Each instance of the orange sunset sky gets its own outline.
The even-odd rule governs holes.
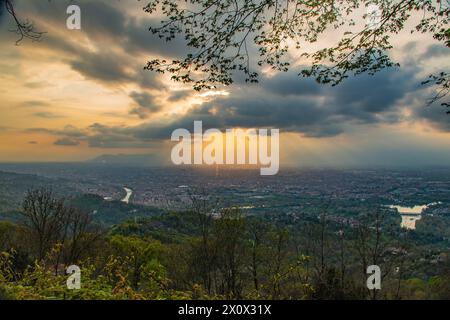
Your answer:
[[[395,37],[395,47],[390,54],[401,63],[401,69],[386,70],[372,77],[365,75],[350,79],[338,87],[331,88],[297,76],[303,62],[294,50],[289,57],[294,66],[289,73],[275,73],[263,69],[260,84],[248,84],[238,81],[233,85],[212,91],[195,92],[188,86],[172,82],[166,77],[142,69],[151,57],[173,58],[189,52],[181,39],[167,45],[147,31],[156,18],[142,11],[143,2],[133,1],[78,1],[82,10],[82,30],[68,30],[65,26],[68,1],[36,1],[16,0],[17,12],[34,21],[38,28],[47,32],[41,42],[24,41],[16,46],[17,35],[8,31],[13,23],[4,12],[0,17],[0,162],[29,161],[84,161],[103,154],[156,154],[161,164],[170,160],[170,133],[177,128],[192,129],[193,120],[202,120],[206,126],[214,128],[279,128],[281,133],[281,160],[284,165],[318,166],[448,165],[450,161],[450,117],[440,105],[424,106],[432,92],[419,84],[430,74],[450,67],[449,49],[436,42],[428,35],[404,33]],[[324,45],[333,41],[337,35],[329,34],[320,41]]]

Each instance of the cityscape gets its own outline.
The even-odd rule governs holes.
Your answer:
[[[305,307],[334,310],[302,302],[322,300],[450,300],[450,28],[450,1],[388,0],[207,0],[114,0],[0,0],[0,306],[4,300],[109,300],[141,301],[130,309],[143,305],[183,319],[246,315],[278,316],[292,307],[295,313]],[[84,310],[85,302],[77,306],[66,310]],[[339,303],[347,315],[353,309]]]

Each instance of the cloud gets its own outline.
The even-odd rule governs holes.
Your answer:
[[[444,45],[442,44],[432,44],[434,45],[430,45],[422,56],[421,55],[422,59],[426,59],[443,57],[447,57],[450,53],[450,49]]]
[[[132,5],[108,1],[99,0],[97,1],[82,1],[82,30],[77,33],[65,29],[65,25],[67,2],[57,2],[35,1],[28,3],[20,3],[20,12],[25,16],[32,17],[34,21],[45,23],[55,28],[59,32],[49,32],[39,44],[53,50],[57,50],[62,53],[63,61],[69,65],[72,69],[88,79],[110,85],[134,83],[145,89],[154,88],[159,90],[162,86],[160,79],[153,72],[142,70],[147,60],[136,61],[136,55],[150,56],[162,54],[173,57],[186,49],[185,41],[177,40],[167,44],[149,31],[149,26],[160,21],[147,17],[138,19],[129,14]],[[136,9],[142,8],[136,2]],[[78,38],[81,33],[84,38]]]
[[[137,138],[128,132],[128,128],[121,126],[115,126],[111,127],[99,123],[95,123],[90,126],[86,129],[90,132],[85,137],[89,147],[98,148],[148,148],[152,146],[146,141]]]
[[[34,116],[47,119],[54,119],[63,118],[63,116],[49,112],[38,112],[33,114]]]
[[[168,139],[172,131],[178,128],[191,128],[194,121],[199,120],[203,121],[204,128],[217,128],[222,129],[234,127],[257,128],[277,128],[287,131],[300,133],[308,137],[329,137],[338,135],[346,131],[349,126],[356,124],[371,124],[394,123],[402,121],[402,112],[399,102],[414,88],[415,80],[413,70],[400,70],[392,69],[381,72],[373,77],[364,75],[357,78],[352,78],[338,87],[329,87],[320,85],[308,79],[299,78],[295,73],[281,74],[268,78],[263,78],[260,86],[247,86],[239,88],[233,88],[228,96],[219,96],[212,100],[190,110],[182,117],[162,125],[153,123],[149,123],[129,128],[128,132],[141,139]]]
[[[192,95],[192,90],[179,90],[171,92],[168,98],[168,101],[173,102],[178,102]]]
[[[194,120],[203,120],[204,129],[213,128],[224,129],[234,127],[278,128],[285,132],[293,132],[318,141],[348,133],[358,132],[360,128],[372,129],[387,124],[402,124],[406,122],[425,121],[440,131],[450,132],[450,121],[443,108],[438,106],[423,107],[429,94],[419,86],[421,80],[419,76],[430,63],[421,63],[421,59],[448,56],[448,49],[440,45],[423,46],[419,41],[411,42],[400,49],[404,57],[412,51],[417,55],[408,55],[408,63],[399,70],[393,69],[385,70],[373,77],[365,75],[350,78],[335,88],[317,84],[314,80],[297,76],[299,70],[267,76],[262,74],[259,85],[245,84],[241,74],[237,78],[234,85],[227,88],[229,95],[204,98],[202,103],[191,107],[182,114],[158,113],[165,107],[162,102],[179,102],[195,94],[190,90],[185,90],[185,86],[167,85],[163,82],[164,77],[143,69],[146,61],[155,57],[174,58],[187,54],[185,40],[180,37],[168,44],[148,31],[148,27],[160,21],[143,14],[138,17],[129,2],[104,0],[92,1],[81,1],[83,13],[82,31],[67,31],[65,25],[67,1],[23,1],[17,2],[24,16],[32,18],[40,29],[48,29],[43,41],[37,44],[25,43],[43,50],[36,53],[37,63],[48,58],[48,63],[64,64],[88,80],[101,84],[116,93],[121,92],[132,101],[131,113],[148,120],[138,125],[112,125],[103,123],[101,118],[85,129],[69,125],[59,129],[47,128],[30,128],[26,132],[52,135],[60,145],[86,145],[93,148],[148,148],[168,140],[174,129],[181,128],[192,130]],[[35,90],[21,106],[28,107],[47,107],[49,103],[38,99]],[[11,57],[1,67],[15,75],[23,68],[21,59],[12,70]],[[37,89],[50,85],[46,82],[39,83],[25,77],[21,80],[27,88]],[[34,116],[51,119],[58,116],[42,108]],[[376,138],[372,138],[369,142],[374,147]],[[119,114],[123,114],[123,109],[114,109]],[[141,7],[136,2],[136,10]]]
[[[423,120],[429,123],[431,126],[440,131],[446,132],[450,132],[450,115],[446,114],[447,109],[443,106],[440,105],[441,101],[439,101],[428,107],[425,103],[418,103],[413,109],[413,113],[414,119],[419,120],[417,121]]]
[[[62,136],[74,138],[81,138],[85,136],[86,135],[86,131],[82,129],[80,129],[72,125],[67,125],[62,129],[58,129],[38,128],[30,128],[25,130],[26,133],[40,133],[52,135]]]
[[[50,86],[50,84],[49,83],[41,82],[27,82],[23,85],[26,87],[32,89],[39,89],[44,88]]]
[[[137,19],[133,18],[128,21],[126,27],[126,35],[124,44],[127,50],[132,52],[150,54],[158,56],[163,56],[167,58],[174,58],[184,56],[187,52],[186,40],[181,37],[177,37],[170,41],[166,41],[153,34],[149,31],[149,27],[159,25],[161,20],[160,18],[146,17],[145,18]]]
[[[314,79],[310,78],[303,78],[294,72],[289,72],[287,73],[280,73],[272,77],[263,77],[261,84],[266,91],[279,95],[283,96],[290,95],[316,95],[321,93],[322,86],[318,85]]]
[[[115,6],[111,5],[111,1],[91,1],[83,4],[83,28],[84,32],[88,33],[91,38],[103,39],[105,35],[114,35],[117,39],[123,36],[125,32],[125,26],[127,18],[125,13]]]
[[[36,100],[32,100],[30,101],[26,101],[21,103],[21,106],[24,107],[42,107],[49,106],[49,103],[45,102],[46,101]]]
[[[198,120],[203,121],[204,129],[213,128],[223,129],[236,127],[253,128],[277,128],[285,132],[294,132],[310,138],[323,138],[336,136],[350,130],[355,125],[370,125],[400,123],[403,119],[402,101],[415,87],[414,70],[399,70],[391,69],[373,76],[362,76],[350,79],[341,86],[333,88],[317,84],[307,79],[298,78],[297,74],[279,74],[269,78],[263,78],[260,86],[234,87],[227,96],[217,96],[202,104],[198,105],[187,111],[185,115],[176,117],[168,121],[151,121],[135,126],[108,126],[97,122],[85,129],[67,126],[62,130],[50,132],[58,135],[75,137],[88,142],[89,147],[114,148],[147,148],[149,141],[162,141],[169,140],[172,132],[180,127],[192,130],[193,123]],[[133,91],[130,96],[136,104],[136,112],[142,113],[142,117],[159,110],[159,106],[155,104],[154,97],[145,92]]]
[[[161,110],[161,106],[156,103],[153,96],[146,92],[139,92],[133,91],[129,95],[133,100],[137,106],[130,111],[130,113],[138,115],[141,119],[147,118],[149,114],[157,112]]]
[[[145,141],[134,136],[129,132],[127,127],[123,127],[119,126],[111,127],[99,123],[95,123],[82,130],[71,125],[66,125],[63,129],[31,128],[25,131],[29,133],[42,133],[58,137],[58,140],[53,144],[63,146],[77,146],[81,144],[81,142],[86,142],[89,147],[94,148],[149,148],[153,146],[149,141]]]
[[[84,51],[77,56],[76,60],[70,62],[71,67],[86,77],[90,79],[106,82],[122,82],[131,81],[131,77],[129,73],[126,72],[124,66],[117,61],[123,61],[123,57],[116,56],[110,52],[96,52],[96,53]]]
[[[67,138],[63,138],[56,140],[54,143],[54,145],[61,146],[77,146],[81,143],[79,141]]]
[[[150,147],[149,143],[136,139],[131,136],[124,135],[118,134],[109,134],[105,135],[97,135],[89,136],[87,139],[89,147],[96,148],[112,148],[110,149],[119,148],[133,149],[138,148],[148,148]]]

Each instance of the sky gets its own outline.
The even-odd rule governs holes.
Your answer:
[[[172,82],[169,77],[144,70],[146,62],[156,57],[171,58],[182,56],[189,52],[181,38],[167,44],[147,31],[159,19],[141,10],[146,1],[125,0],[117,1],[90,0],[78,1],[82,11],[82,30],[67,30],[66,25],[68,1],[15,0],[17,14],[33,21],[38,29],[47,31],[41,42],[25,41],[16,46],[17,35],[11,32],[11,19],[3,13],[0,18],[0,162],[85,161],[104,154],[154,154],[161,165],[170,164],[171,132],[178,128],[192,129],[194,120],[202,120],[205,128],[279,128],[281,133],[280,148],[282,166],[322,166],[345,167],[378,166],[447,166],[450,162],[450,117],[440,105],[426,106],[426,101],[431,95],[430,88],[419,85],[431,73],[450,68],[449,49],[436,42],[428,35],[404,33],[395,36],[391,56],[401,64],[400,68],[387,69],[374,76],[364,75],[350,78],[339,86],[329,87],[298,76],[303,61],[295,53],[291,53],[292,70],[286,73],[266,72],[262,69],[260,83],[248,84],[238,79],[233,85],[196,93],[187,85]],[[334,41],[333,33],[321,40],[325,45]]]

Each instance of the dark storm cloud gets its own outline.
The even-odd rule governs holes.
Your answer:
[[[105,51],[92,52],[78,48],[74,57],[68,63],[73,69],[85,77],[89,79],[107,84],[111,84],[115,85],[120,84],[135,83],[143,89],[156,89],[160,90],[164,88],[157,74],[143,69],[142,65],[134,65],[135,61],[128,61],[127,56]]]
[[[192,95],[192,90],[180,90],[172,92],[171,92],[168,98],[168,101],[173,102],[177,102],[186,98],[187,98]]]
[[[421,85],[421,81],[428,80],[427,75],[423,76],[423,71],[421,76],[415,78],[417,79],[411,91],[413,92],[408,102],[409,106],[409,110],[411,113],[410,120],[415,121],[426,121],[434,128],[443,132],[450,132],[450,116],[446,114],[447,109],[440,104],[448,100],[448,97],[436,102],[431,105],[428,105],[428,101],[435,96],[435,95],[440,88],[429,85]],[[405,52],[409,52],[411,59],[407,62],[411,65],[420,65],[424,59],[431,61],[436,58],[441,58],[448,57],[450,53],[450,49],[442,44],[436,43],[429,45],[423,53],[415,55],[420,48],[420,43],[416,42],[410,42],[403,48]],[[440,71],[449,72],[449,65],[440,65]],[[427,60],[426,64],[430,64]],[[429,71],[429,73],[433,73],[433,71]],[[434,75],[438,72],[434,71]],[[416,72],[419,73],[420,69]]]
[[[133,100],[137,106],[131,110],[130,114],[135,114],[139,116],[141,118],[147,118],[148,114],[160,111],[161,107],[161,106],[156,103],[154,97],[148,93],[146,92],[140,92],[132,91],[129,96],[133,99]]]
[[[0,25],[2,24],[5,19],[5,12],[6,14],[5,10],[4,5],[2,1],[0,1]]]
[[[39,46],[46,46],[51,49],[60,51],[65,62],[75,70],[87,78],[108,84],[113,83],[133,81],[132,74],[124,71],[131,66],[122,55],[118,55],[116,50],[109,50],[115,46],[120,44],[120,40],[124,37],[126,16],[109,2],[103,1],[54,1],[50,2],[44,1],[35,1],[29,2],[19,1],[17,5],[17,11],[36,22],[34,27],[42,29],[39,22],[47,22],[63,32],[63,36],[52,31],[44,35],[43,41],[39,42]],[[67,30],[65,25],[67,17],[66,10],[70,3],[79,4],[82,10],[82,31]],[[72,41],[72,35],[77,35],[81,33],[85,34],[94,46],[98,46],[98,50],[88,50],[78,43]]]
[[[172,40],[167,42],[156,35],[152,34],[148,29],[152,26],[160,25],[160,19],[145,18],[140,20],[132,19],[129,20],[126,26],[126,32],[125,45],[128,51],[144,53],[150,53],[170,58],[184,56],[187,52],[186,41],[181,37],[177,37]]]
[[[325,89],[323,93],[332,97],[332,101],[331,105],[335,113],[348,119],[352,119],[367,123],[384,122],[383,117],[386,113],[396,112],[396,103],[408,93],[417,89],[418,81],[415,76],[417,69],[387,69],[374,76],[363,75],[356,77],[350,78],[339,86]]]
[[[130,93],[130,96],[140,107],[152,110],[158,109],[154,107],[154,97],[149,94],[145,92],[140,93],[135,91],[134,91]]]
[[[432,58],[444,57],[446,56],[448,57],[450,53],[450,49],[447,47],[441,44],[434,44],[430,46],[429,46],[425,53],[422,56],[423,59]]]
[[[281,73],[276,76],[268,78],[263,79],[261,85],[269,92],[280,95],[310,95],[319,94],[321,90],[321,86],[318,85],[314,79],[310,78],[303,78],[292,71],[288,73]]]
[[[164,126],[147,124],[127,129],[130,133],[141,139],[168,139],[172,131],[178,128],[192,128],[193,121],[198,120],[203,121],[204,128],[217,128],[222,129],[234,127],[259,128],[264,127],[278,128],[284,131],[298,132],[310,137],[328,137],[337,135],[345,131],[347,126],[357,123],[375,124],[380,123],[394,123],[402,120],[398,103],[414,86],[415,80],[412,71],[400,71],[391,69],[374,76],[362,76],[350,79],[339,87],[332,88],[314,83],[307,79],[303,79],[294,74],[282,74],[266,79],[262,79],[261,86],[247,86],[243,88],[232,90],[229,96],[222,96],[191,110],[184,116]]]
[[[90,51],[70,41],[70,31],[67,31],[68,38],[49,35],[42,44],[48,44],[51,48],[60,50],[68,53],[73,57],[68,59],[68,63],[73,69],[89,79],[107,83],[120,83],[135,82],[145,88],[156,88],[160,87],[159,81],[149,72],[143,73],[143,67],[145,61],[138,65],[133,61],[129,61],[126,55],[128,51],[123,43],[128,43],[129,33],[128,23],[130,19],[110,1],[80,1],[82,12],[82,31],[98,49],[94,51]],[[67,4],[61,3],[53,7],[50,12],[44,10],[45,5],[41,5],[37,11],[48,19],[53,20],[54,24],[61,24],[61,21],[65,21],[66,15],[65,11]]]
[[[397,103],[409,92],[415,88],[414,70],[399,71],[391,68],[375,76],[362,76],[350,79],[342,85],[335,88],[319,85],[307,79],[298,78],[296,74],[281,74],[268,78],[263,78],[260,86],[247,86],[239,88],[234,87],[228,96],[220,96],[191,109],[183,116],[174,120],[156,123],[152,122],[130,127],[122,126],[112,127],[97,123],[89,127],[83,139],[87,140],[92,147],[115,147],[124,146],[128,143],[130,147],[145,147],[147,142],[153,140],[168,140],[175,129],[184,128],[192,131],[194,121],[202,121],[204,129],[213,128],[223,129],[236,127],[251,128],[278,128],[285,131],[301,133],[305,136],[319,138],[336,136],[346,131],[350,125],[361,124],[395,123],[402,120],[401,111]],[[140,92],[133,92],[130,96],[142,110],[158,110],[151,95]]]
[[[70,4],[74,4],[79,5],[81,9],[82,29],[85,32],[92,38],[103,38],[108,35],[116,35],[118,38],[124,34],[126,18],[125,13],[116,7],[117,1],[107,1],[101,0],[91,1],[87,0],[75,1],[65,1],[16,1],[16,10],[21,16],[30,17],[36,22],[36,27],[40,27],[39,22],[43,22],[50,23],[61,28],[65,28],[66,20],[68,16],[66,12],[67,8]]]
[[[145,89],[159,89],[163,87],[159,79],[152,72],[142,70],[146,62],[145,57],[140,62],[130,57],[136,53],[148,54],[149,58],[154,55],[162,53],[172,56],[182,51],[185,45],[177,42],[166,45],[159,39],[151,34],[148,29],[153,20],[145,18],[138,20],[128,15],[120,7],[125,5],[118,1],[85,1],[54,1],[50,2],[44,1],[35,1],[29,2],[21,1],[17,3],[17,11],[36,22],[36,28],[42,29],[43,22],[51,24],[61,31],[63,35],[50,32],[44,36],[43,41],[38,44],[42,46],[46,46],[51,49],[61,51],[63,59],[74,70],[91,80],[102,82],[107,85],[122,83],[135,83]],[[66,11],[67,6],[72,3],[80,5],[82,14],[82,30],[78,31],[66,30],[65,24],[67,17]],[[88,49],[78,43],[72,41],[72,35],[77,35],[81,33],[87,37],[94,47]],[[142,8],[138,1],[127,6],[136,5],[136,8]],[[142,10],[142,16],[146,15]]]
[[[110,53],[103,52],[95,53],[85,51],[79,54],[76,60],[70,62],[71,67],[86,77],[94,80],[98,80],[106,82],[122,82],[131,81],[131,77],[125,70],[126,66],[120,63],[122,57],[117,57]]]
[[[95,124],[85,130],[74,128],[60,130],[34,129],[51,134],[86,141],[93,147],[146,146],[141,142],[153,139],[169,139],[172,131],[178,128],[192,128],[194,120],[202,120],[205,128],[256,127],[273,127],[287,131],[298,132],[306,136],[319,138],[339,135],[355,124],[370,124],[397,123],[404,119],[398,103],[412,92],[417,91],[420,81],[417,77],[419,61],[412,57],[408,68],[386,70],[373,77],[364,75],[348,79],[336,88],[317,84],[314,80],[299,77],[296,71],[278,74],[272,77],[263,77],[259,85],[247,85],[238,77],[235,86],[229,88],[230,95],[218,97],[192,109],[179,119],[163,123],[149,123],[133,127],[110,127],[100,124]],[[135,54],[145,54],[150,58],[156,55],[175,57],[187,53],[183,39],[166,43],[150,33],[147,28],[157,22],[146,16],[139,19],[128,16],[118,8],[117,1],[81,1],[83,31],[96,48],[91,51],[70,41],[70,31],[67,31],[67,38],[49,34],[41,44],[62,52],[67,63],[75,70],[87,78],[109,85],[135,83],[141,88],[129,94],[137,106],[132,112],[143,118],[161,109],[146,89],[165,89],[158,75],[142,69],[145,62],[129,57]],[[64,28],[67,3],[49,4],[45,1],[34,1],[27,5],[38,15]],[[425,109],[413,110],[413,117],[426,119],[442,130],[449,131],[449,123],[443,110],[435,110],[431,112]],[[442,47],[430,46],[424,56],[438,57],[448,54]],[[190,91],[168,92],[168,101],[177,102],[188,96]],[[405,48],[415,49],[418,42],[410,42]],[[416,92],[416,96],[425,101],[427,97],[421,92]]]
[[[419,120],[423,119],[431,124],[435,128],[441,131],[446,132],[450,132],[450,115],[445,113],[448,109],[441,105],[439,101],[428,107],[425,103],[414,109],[414,114],[415,118]]]
[[[134,81],[142,88],[145,89],[156,89],[160,90],[164,89],[164,85],[161,83],[159,74],[145,70],[141,68],[138,68],[138,70],[133,76]]]
[[[80,139],[87,141],[89,147],[96,148],[149,148],[149,143],[135,137],[129,133],[126,127],[117,126],[115,127],[110,127],[99,123],[95,123],[90,126],[87,129],[86,135]]]
[[[83,22],[83,30],[88,33],[90,37],[98,38],[102,38],[106,35],[110,35],[118,38],[123,36],[126,30],[125,26],[127,19],[124,13],[115,7],[111,6],[115,2],[107,1],[95,1],[93,2],[87,2],[82,4]]]

